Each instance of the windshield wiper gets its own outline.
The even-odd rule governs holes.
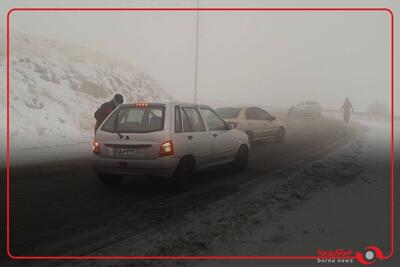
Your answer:
[[[123,137],[123,136],[120,132],[114,132],[117,133],[117,134],[120,138],[121,140]]]

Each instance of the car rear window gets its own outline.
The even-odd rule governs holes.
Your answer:
[[[219,108],[215,110],[221,117],[226,118],[236,118],[238,117],[241,110],[241,108]]]
[[[165,108],[164,106],[125,106],[120,108],[110,116],[101,129],[102,130],[110,132],[133,133],[145,133],[159,131],[164,130]]]

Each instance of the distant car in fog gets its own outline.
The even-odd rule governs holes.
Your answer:
[[[160,176],[171,177],[181,185],[185,186],[193,178],[196,171],[202,169],[222,164],[230,163],[236,170],[240,171],[246,168],[250,146],[247,136],[241,131],[233,128],[220,117],[214,110],[207,106],[182,103],[137,103],[119,105],[104,121],[97,130],[93,144],[93,162],[95,171],[101,181],[107,186],[115,186],[120,184],[124,175],[138,175],[142,174]]]
[[[224,118],[224,120],[234,125],[238,129],[244,132],[248,135],[250,144],[251,143],[257,140],[272,139],[276,140],[278,142],[283,142],[286,132],[286,124],[274,116],[271,116],[268,112],[261,108],[257,107],[222,107],[215,110]]]
[[[314,115],[321,116],[322,109],[320,104],[318,102],[312,101],[304,101],[297,104],[297,105],[290,108],[289,113],[289,114],[298,115]]]

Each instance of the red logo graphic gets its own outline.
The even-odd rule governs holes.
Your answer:
[[[367,246],[362,253],[358,251],[353,253],[353,249],[333,249],[327,250],[317,249],[317,253],[318,261],[324,263],[343,263],[348,261],[346,260],[351,260],[355,259],[360,263],[366,265],[370,265],[378,259],[382,259],[381,260],[385,259],[385,258],[382,252],[378,247],[374,246]]]
[[[317,251],[317,255],[322,258],[343,258],[351,256],[353,253],[354,252],[350,249],[347,250],[343,249],[338,249],[324,250],[318,249]]]
[[[384,259],[384,257],[382,252],[378,247],[374,246],[368,246],[370,247],[366,247],[363,253],[359,252],[356,252],[355,255],[357,260],[362,264],[367,265],[371,264],[377,259]]]

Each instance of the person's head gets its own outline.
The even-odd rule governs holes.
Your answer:
[[[123,103],[123,96],[120,94],[115,94],[114,98],[113,99],[114,103],[116,103],[118,105]]]

